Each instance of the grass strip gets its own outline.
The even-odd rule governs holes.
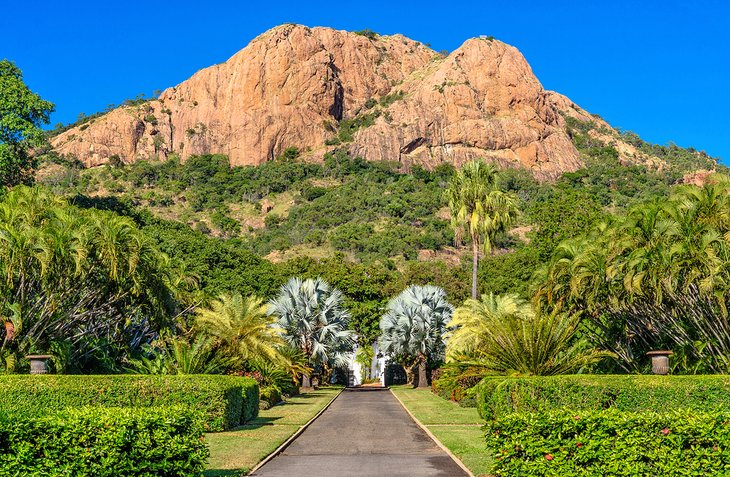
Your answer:
[[[490,476],[493,465],[493,457],[487,447],[481,427],[484,423],[479,416],[475,408],[464,408],[455,403],[445,400],[426,389],[414,389],[409,386],[392,386],[391,390],[417,419],[476,476]]]

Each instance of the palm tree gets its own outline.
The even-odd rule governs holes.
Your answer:
[[[556,250],[548,266],[540,272],[537,302],[543,311],[582,312],[592,325],[585,329],[601,346],[614,352],[622,359],[618,364],[628,371],[639,371],[642,363],[636,359],[650,349],[669,348],[690,359],[683,371],[702,369],[726,373],[730,368],[730,323],[728,318],[730,275],[730,182],[721,175],[703,187],[685,186],[676,189],[669,198],[636,205],[625,215],[601,224],[584,237],[562,243]]]
[[[472,272],[472,298],[477,299],[477,280],[478,258],[481,249],[487,254],[491,253],[497,234],[506,230],[518,215],[517,201],[515,197],[499,190],[499,174],[493,166],[480,161],[473,161],[464,165],[453,177],[447,191],[452,225],[457,243],[461,243],[466,236],[471,240],[473,257]]]
[[[284,344],[280,331],[275,325],[276,319],[268,314],[269,304],[263,304],[263,300],[254,296],[244,297],[239,293],[234,294],[223,294],[208,307],[197,310],[196,326],[203,333],[216,339],[228,355],[240,365],[257,360],[269,361],[283,365],[285,361],[277,349]]]
[[[483,295],[481,300],[469,300],[456,310],[449,326],[451,330],[447,350],[449,357],[468,355],[488,370],[506,374],[513,373],[524,375],[552,375],[569,373],[607,357],[612,354],[586,348],[584,341],[574,340],[579,320],[579,316],[537,314],[527,302],[515,295],[490,295]]]
[[[313,367],[322,367],[326,371],[346,364],[354,345],[354,333],[348,329],[350,314],[344,309],[342,293],[320,278],[304,280],[294,277],[281,287],[279,295],[270,302],[270,313],[278,319],[277,323],[283,332],[283,339],[291,346],[300,350],[306,355],[309,365]],[[303,387],[310,387],[309,375],[302,374],[302,383]]]
[[[421,286],[411,285],[388,303],[386,311],[381,319],[380,326],[382,334],[379,340],[380,349],[385,353],[402,361],[407,369],[414,364],[418,364],[419,374],[418,387],[428,387],[427,364],[429,359],[441,358],[444,350],[443,336],[454,309],[446,299],[446,294],[443,289],[431,285]]]
[[[173,295],[173,271],[169,258],[154,247],[152,240],[139,230],[131,219],[120,217],[110,212],[73,207],[42,188],[15,187],[0,202],[0,309],[5,324],[2,350],[22,354],[31,346],[48,350],[53,342],[69,342],[75,366],[87,360],[111,362],[120,356],[109,358],[111,353],[122,355],[151,339],[168,321],[180,303]]]

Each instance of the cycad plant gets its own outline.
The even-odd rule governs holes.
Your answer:
[[[449,326],[451,330],[446,353],[451,358],[469,356],[474,363],[482,366],[487,374],[494,371],[505,374],[534,375],[553,375],[570,373],[597,362],[612,354],[588,348],[584,342],[575,338],[580,317],[557,314],[545,314],[535,313],[531,305],[516,295],[502,296],[490,294],[482,296],[482,300],[467,300],[462,307],[457,308]]]
[[[159,347],[148,347],[147,352],[148,356],[129,360],[130,366],[128,370],[133,373],[140,374],[217,374],[223,372],[230,364],[227,358],[218,354],[212,339],[201,335],[191,342],[183,336],[179,336],[161,340]]]
[[[321,278],[303,280],[297,277],[293,277],[281,287],[279,295],[270,302],[269,312],[278,319],[277,323],[283,333],[282,337],[289,345],[302,351],[311,367],[319,367],[328,372],[335,367],[345,366],[354,346],[354,333],[348,329],[350,317],[343,304],[343,297],[340,291],[332,287]],[[302,377],[302,384],[305,388],[310,386],[309,378],[305,373]]]
[[[427,363],[429,359],[434,360],[443,356],[444,346],[443,336],[453,311],[453,307],[447,300],[443,289],[431,285],[421,286],[411,285],[389,302],[385,313],[380,321],[381,335],[379,341],[380,349],[392,358],[400,360],[408,372],[410,367],[417,364],[419,373],[418,387],[427,387]]]
[[[262,299],[254,296],[244,297],[239,293],[233,294],[222,294],[208,306],[197,311],[196,326],[199,332],[214,339],[221,348],[223,352],[235,362],[239,368],[244,367],[248,361],[269,361],[283,366],[287,362],[278,350],[284,344],[280,330],[276,325],[276,319],[268,313],[269,305],[264,303]]]

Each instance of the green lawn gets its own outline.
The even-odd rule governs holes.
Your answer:
[[[455,403],[445,400],[434,394],[429,389],[414,389],[409,386],[395,386],[390,389],[399,398],[415,417],[435,435],[439,441],[455,455],[477,476],[485,476],[490,474],[492,467],[493,459],[486,445],[481,427],[484,423],[479,417],[475,408],[464,408]]]
[[[319,412],[326,404],[330,402],[341,389],[340,387],[327,387],[291,398],[285,403],[260,412],[258,417],[249,423],[232,431],[206,434],[206,438],[211,452],[207,470],[204,475],[209,477],[246,475],[253,467],[279,447],[287,439]]]

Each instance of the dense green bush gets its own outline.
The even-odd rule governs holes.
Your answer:
[[[568,410],[543,413],[517,413],[505,415],[487,424],[486,439],[495,457],[493,472],[499,476],[529,477],[534,476],[601,476],[725,476],[730,474],[730,415],[727,411],[711,413],[688,410],[677,410],[665,413],[645,411],[637,412],[624,412],[616,409],[593,411]]]
[[[268,408],[282,401],[282,397],[281,392],[276,386],[268,386],[260,389],[260,405],[264,406],[264,408]]]
[[[464,407],[476,407],[475,393],[472,389],[489,373],[482,367],[457,362],[447,364],[432,373],[432,391],[436,394],[445,399],[453,401]]]
[[[574,375],[568,376],[511,378],[487,377],[479,383],[475,389],[480,416],[488,420],[497,419],[514,412],[545,412],[564,409],[575,411],[587,411],[614,408],[621,411],[637,412],[660,410],[665,411],[681,409],[710,412],[726,408],[730,402],[730,376],[649,376],[631,375],[619,376],[593,375]]]
[[[85,376],[77,375],[13,375],[0,377],[0,392],[3,412],[37,416],[65,409],[94,405],[102,407],[153,407],[179,405],[198,410],[205,416],[206,430],[217,431],[229,429],[256,416],[258,411],[258,386],[253,379],[242,377],[207,375],[180,375],[162,376],[104,375]]]
[[[39,417],[18,417],[11,414],[0,414],[0,475],[59,477],[74,476],[110,477],[115,476],[185,476],[198,475],[204,470],[209,452],[203,439],[204,421],[200,413],[181,407],[149,409],[99,408],[71,409]]]

